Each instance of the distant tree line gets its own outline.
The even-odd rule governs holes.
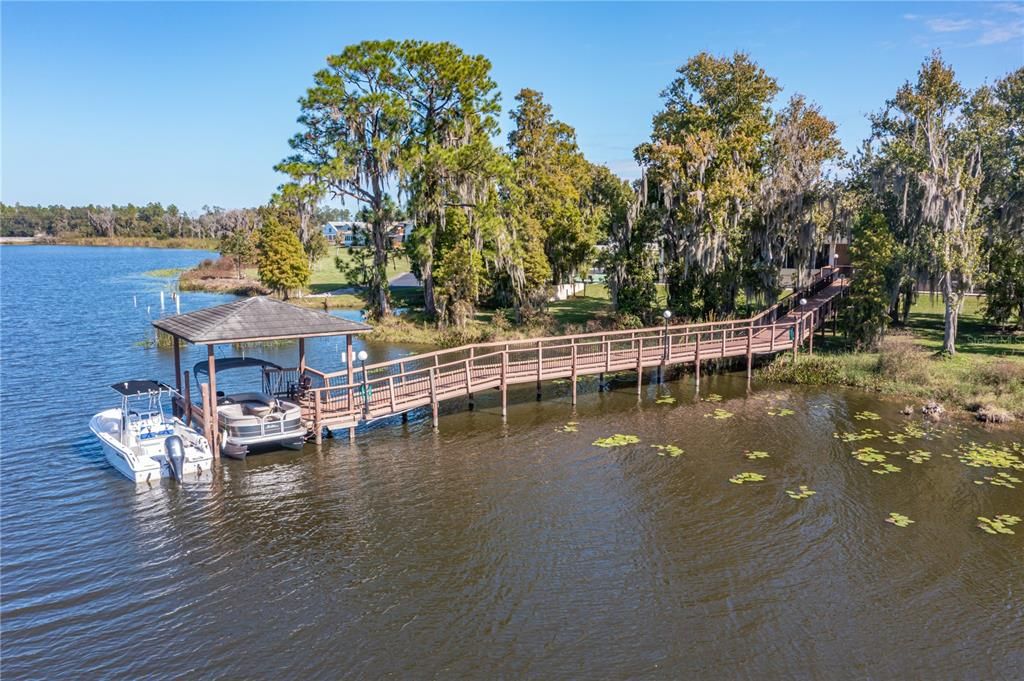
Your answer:
[[[219,239],[238,231],[250,233],[260,226],[261,219],[258,208],[227,209],[215,206],[205,206],[198,214],[189,214],[173,204],[166,206],[156,202],[137,207],[133,204],[104,206],[96,205],[66,207],[61,205],[39,206],[0,204],[0,235],[26,237],[40,235],[52,237],[127,237]],[[318,223],[349,218],[347,209],[319,205],[314,218]]]

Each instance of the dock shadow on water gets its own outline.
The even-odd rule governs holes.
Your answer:
[[[545,384],[540,403],[529,386],[510,393],[508,424],[502,424],[498,394],[477,394],[475,411],[452,402],[434,433],[428,415],[374,424],[351,443],[342,435],[319,446],[225,462],[198,482],[135,487],[118,477],[82,437],[89,415],[103,404],[105,386],[127,374],[167,376],[168,354],[130,344],[148,321],[133,314],[130,283],[99,281],[88,296],[72,289],[52,315],[64,323],[44,330],[30,317],[49,287],[107,270],[122,249],[61,255],[49,266],[25,246],[23,256],[5,257],[3,290],[3,669],[5,678],[66,677],[218,676],[235,678],[496,677],[587,678],[1014,678],[1023,666],[1019,627],[1024,615],[1024,524],[1002,523],[1010,532],[988,533],[979,518],[1024,517],[1022,430],[988,430],[958,421],[936,424],[899,413],[902,405],[853,391],[755,385],[748,395],[744,376],[705,375],[698,392],[691,376],[645,387],[638,401],[632,375],[600,393],[593,378],[582,381],[578,406],[572,408],[566,383]],[[12,300],[7,277],[28,265],[53,268],[45,278]],[[186,253],[145,253],[140,270],[188,265]]]

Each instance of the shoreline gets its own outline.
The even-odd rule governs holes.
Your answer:
[[[112,247],[169,249],[212,251],[217,251],[217,241],[213,239],[202,239],[186,237],[180,238],[175,237],[164,239],[152,237],[80,237],[72,238],[50,237],[23,237],[5,236],[0,238],[0,245],[7,246],[67,246]]]

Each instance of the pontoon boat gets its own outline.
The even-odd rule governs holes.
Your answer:
[[[250,451],[283,448],[301,450],[307,435],[307,428],[301,419],[301,406],[278,395],[288,392],[274,387],[274,379],[289,371],[269,361],[255,358],[230,357],[215,359],[215,370],[218,375],[225,370],[259,366],[263,378],[261,382],[262,392],[244,392],[225,394],[221,391],[217,392],[217,418],[221,441],[221,454],[236,459],[244,459]],[[209,374],[207,362],[201,362],[195,365],[193,374],[198,384],[201,376]]]

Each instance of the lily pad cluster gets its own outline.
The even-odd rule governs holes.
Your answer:
[[[880,420],[881,416],[873,411],[861,411],[854,414],[853,418],[860,421],[871,421]]]
[[[709,393],[706,397],[702,398],[702,402],[703,401],[715,403],[720,402],[724,399],[721,395],[714,393]]]
[[[674,445],[668,445],[653,444],[650,446],[658,451],[658,456],[668,456],[673,458],[681,456],[684,452],[684,450]]]
[[[832,436],[846,443],[857,441],[872,439],[882,436],[882,432],[876,429],[868,428],[858,432],[836,432]]]
[[[800,485],[796,491],[787,489],[785,492],[790,498],[798,500],[805,499],[817,493],[810,489],[805,485]]]
[[[1000,514],[991,519],[986,517],[977,517],[978,523],[978,527],[987,533],[992,534],[1015,534],[1015,531],[1010,528],[1021,521],[1021,517],[1005,514]]]
[[[976,480],[974,484],[983,484],[987,481],[990,485],[1006,487],[1012,489],[1016,488],[1016,484],[1022,483],[1021,479],[1003,471],[999,471],[992,476],[984,476],[984,480]]]
[[[706,418],[710,417],[717,420],[721,420],[730,418],[734,416],[734,414],[726,410],[720,408],[716,408],[713,413],[703,415]]]
[[[752,460],[767,458],[770,456],[768,452],[755,450],[756,451],[745,450],[744,455],[747,459]]]
[[[578,432],[578,422],[568,422],[564,425],[556,429],[557,432],[572,433]]]
[[[863,447],[853,452],[853,457],[864,465],[872,463],[880,463],[886,461],[886,455],[872,447]]]
[[[768,416],[787,416],[792,415],[796,413],[793,409],[787,408],[775,408],[773,407],[768,409]]]
[[[733,476],[728,481],[735,484],[744,484],[750,482],[759,482],[766,479],[764,475],[752,472],[743,472]]]
[[[907,453],[907,460],[913,463],[920,464],[930,460],[932,455],[929,451],[917,449],[919,450],[912,450]]]
[[[891,512],[885,520],[885,522],[892,524],[898,527],[907,527],[915,522],[905,515],[895,512]]]
[[[592,445],[605,448],[611,448],[640,443],[640,438],[634,435],[618,434],[612,436],[595,440]]]
[[[987,446],[973,442],[959,446],[959,460],[966,465],[972,467],[986,467],[998,469],[1010,469],[1024,471],[1024,462],[1019,453],[1011,450],[1012,445],[1008,446],[993,445]]]
[[[900,467],[889,463],[882,463],[879,468],[873,469],[872,468],[872,472],[878,474],[887,474],[899,472],[902,470]]]
[[[665,396],[658,397],[655,401],[656,404],[673,404],[676,402],[676,398],[670,395],[663,395]]]

